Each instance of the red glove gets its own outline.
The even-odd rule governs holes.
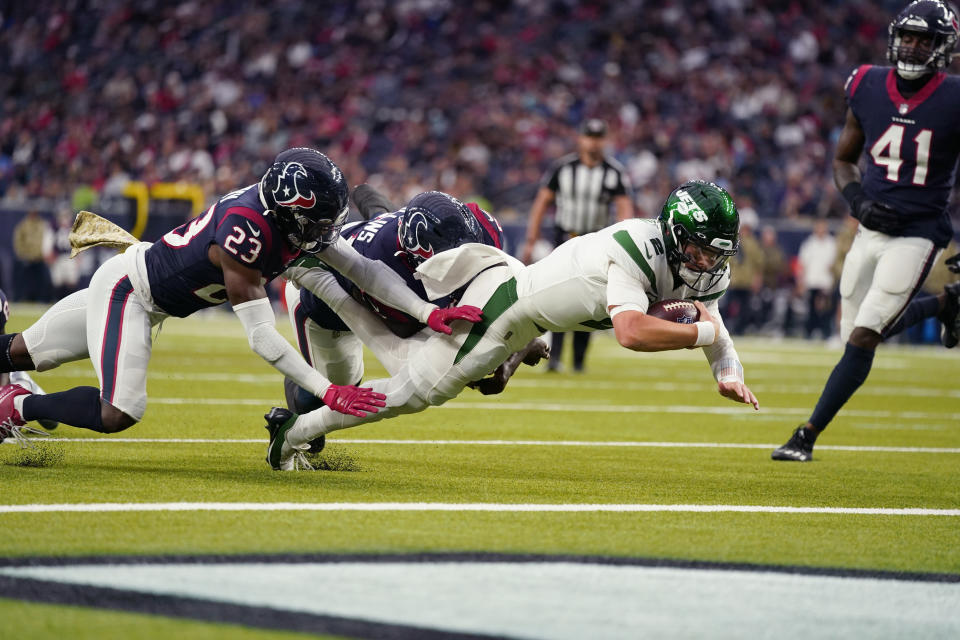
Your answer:
[[[377,413],[380,407],[385,407],[385,395],[377,392],[373,392],[371,388],[362,388],[350,385],[346,386],[331,385],[322,397],[325,404],[334,411],[358,417],[365,417],[367,413]]]
[[[449,323],[455,320],[466,320],[472,323],[479,322],[482,318],[482,310],[474,306],[467,306],[440,308],[436,309],[429,315],[427,324],[432,330],[449,335],[452,333]]]

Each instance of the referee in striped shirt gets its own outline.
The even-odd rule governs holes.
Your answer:
[[[603,151],[607,136],[607,127],[604,121],[597,119],[588,119],[581,125],[577,152],[558,159],[545,174],[531,210],[525,242],[521,255],[522,262],[529,264],[535,244],[540,236],[541,225],[547,208],[556,203],[553,234],[555,247],[575,236],[599,230],[609,225],[610,205],[614,206],[617,222],[634,216],[632,188],[623,166]],[[582,372],[590,332],[574,332],[574,371]],[[553,333],[549,369],[554,372],[559,369],[564,337],[563,333]]]

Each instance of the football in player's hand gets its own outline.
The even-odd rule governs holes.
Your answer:
[[[699,320],[700,313],[692,302],[686,300],[674,299],[669,299],[656,302],[650,305],[646,314],[672,322],[687,324],[691,324]]]

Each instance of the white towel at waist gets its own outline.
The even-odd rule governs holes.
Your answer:
[[[479,243],[467,243],[456,248],[438,253],[421,264],[417,269],[415,277],[423,283],[429,299],[433,300],[449,295],[477,276],[481,271],[499,264],[505,264],[516,274],[525,267],[519,260],[494,247]]]

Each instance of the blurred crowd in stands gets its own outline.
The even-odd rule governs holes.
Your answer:
[[[829,219],[838,230],[848,209],[831,182],[830,160],[845,108],[842,89],[847,74],[861,63],[885,64],[886,26],[905,0],[800,0],[607,1],[537,0],[457,2],[450,0],[251,1],[37,0],[0,4],[0,208],[38,208],[50,213],[94,207],[100,198],[118,195],[128,181],[200,183],[209,199],[256,180],[277,152],[289,146],[312,146],[327,152],[344,170],[351,184],[371,181],[398,203],[425,189],[438,188],[485,204],[505,222],[525,219],[546,164],[571,150],[577,126],[587,116],[608,121],[612,154],[629,169],[639,215],[655,216],[671,187],[689,178],[711,179],[730,189],[757,234],[757,246],[778,249],[771,221]],[[756,291],[804,286],[786,256],[780,268],[772,258],[743,276],[738,288]],[[746,331],[764,312],[749,295],[740,321]],[[775,300],[788,333],[791,305]]]

